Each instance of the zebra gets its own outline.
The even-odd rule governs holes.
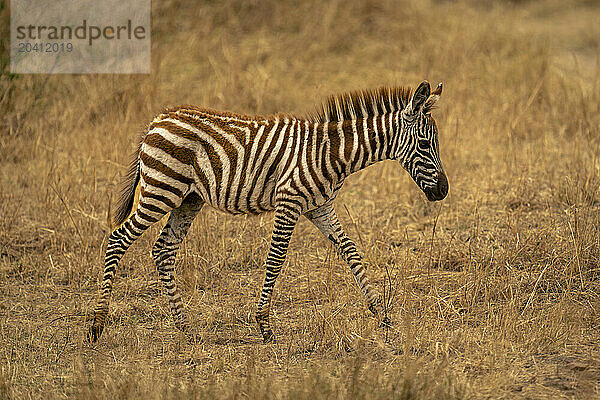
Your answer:
[[[335,247],[352,272],[372,314],[383,324],[389,325],[390,321],[384,311],[380,295],[371,285],[356,245],[345,233],[333,208],[333,203],[347,176],[379,161],[396,160],[404,167],[430,202],[446,198],[449,186],[439,155],[438,130],[431,113],[442,92],[442,82],[432,91],[428,81],[422,81],[414,92],[408,87],[384,87],[331,96],[314,112],[303,118],[282,114],[266,117],[242,115],[186,105],[165,110],[152,121],[142,138],[125,180],[114,218],[115,229],[108,238],[102,284],[88,335],[90,341],[95,342],[99,339],[107,318],[115,270],[124,253],[144,231],[168,213],[169,217],[152,249],[152,255],[177,328],[189,336],[191,328],[183,311],[182,299],[174,278],[174,265],[176,254],[193,220],[205,204],[230,214],[259,214],[274,210],[274,220],[270,246],[265,263],[266,272],[255,317],[265,343],[275,342],[275,336],[268,321],[273,289],[285,259],[292,232],[301,214],[310,220]],[[140,187],[137,208],[133,211],[138,183]]]

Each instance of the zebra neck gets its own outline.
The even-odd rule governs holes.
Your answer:
[[[344,177],[363,169],[377,162],[392,158],[391,154],[394,154],[394,150],[397,146],[397,139],[393,133],[398,120],[398,113],[389,113],[366,118],[332,122],[328,122],[329,139],[331,144],[332,165],[339,165],[338,173]]]

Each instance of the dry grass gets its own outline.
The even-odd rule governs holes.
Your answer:
[[[580,398],[600,398],[600,265],[600,94],[598,5],[593,1],[423,2],[262,1],[199,4],[174,0],[153,3],[153,73],[148,76],[87,75],[81,76],[0,76],[0,398],[158,398]],[[436,115],[441,131],[441,153],[450,181],[450,195],[442,204],[428,204],[405,172],[393,162],[380,163],[350,178],[335,205],[349,233],[357,240],[378,290],[392,289],[391,314],[395,327],[386,335],[369,315],[350,273],[318,231],[303,219],[297,228],[274,298],[273,322],[279,342],[264,347],[252,317],[262,278],[272,217],[231,217],[206,208],[195,222],[178,258],[178,277],[190,317],[205,341],[187,344],[173,326],[149,252],[160,227],[154,227],[135,244],[122,262],[114,293],[109,324],[99,345],[84,343],[84,319],[95,299],[107,232],[107,212],[140,130],[163,106],[190,103],[247,113],[305,112],[332,92],[397,83],[415,85],[423,79],[446,84]],[[7,10],[1,8],[2,65],[6,71]]]

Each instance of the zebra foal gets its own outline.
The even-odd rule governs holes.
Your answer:
[[[153,120],[143,137],[127,177],[114,220],[119,227],[109,235],[102,285],[88,336],[91,341],[98,340],[107,319],[110,296],[117,264],[127,249],[146,229],[170,212],[169,218],[151,252],[165,290],[176,327],[185,332],[190,331],[183,309],[182,299],[174,279],[175,256],[194,218],[205,204],[233,214],[258,214],[274,210],[274,223],[269,252],[266,259],[266,274],[255,317],[266,344],[275,340],[269,321],[269,312],[273,288],[285,259],[290,238],[300,216],[304,215],[331,241],[354,275],[372,313],[387,324],[379,295],[371,286],[356,246],[341,227],[332,205],[346,177],[378,161],[395,159],[405,168],[430,201],[442,200],[448,193],[448,182],[439,156],[438,131],[430,112],[442,93],[441,83],[432,92],[428,81],[423,81],[414,92],[405,87],[388,87],[331,96],[314,115],[303,118],[281,115],[254,117],[187,106],[167,109]],[[139,202],[133,214],[134,196],[139,182],[140,186]]]

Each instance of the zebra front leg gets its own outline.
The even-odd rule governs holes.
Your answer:
[[[112,289],[115,272],[119,262],[126,251],[130,246],[143,232],[150,224],[135,213],[119,228],[112,232],[109,238],[105,258],[105,265],[101,291],[93,313],[94,315],[92,324],[88,333],[88,340],[92,342],[96,342],[102,333],[108,314],[110,297]]]
[[[169,302],[171,313],[173,317],[175,325],[179,330],[185,333],[190,333],[189,324],[184,313],[182,299],[174,279],[174,266],[176,255],[181,243],[185,237],[193,220],[201,209],[203,205],[202,199],[195,195],[189,195],[179,207],[172,210],[168,220],[152,249],[152,255],[155,262],[160,280],[162,283]]]
[[[369,306],[368,307],[375,317],[385,326],[389,325],[390,321],[383,309],[381,298],[378,292],[372,288],[360,255],[357,250],[355,244],[345,233],[341,225],[333,208],[332,202],[304,214],[322,233],[326,237],[334,244],[338,252],[349,266]]]
[[[258,324],[265,343],[270,343],[275,341],[275,337],[270,326],[269,317],[270,307],[273,288],[276,280],[281,270],[282,265],[285,260],[290,239],[300,214],[293,206],[283,205],[276,209],[270,248],[266,261],[266,274],[256,314],[256,320]]]

